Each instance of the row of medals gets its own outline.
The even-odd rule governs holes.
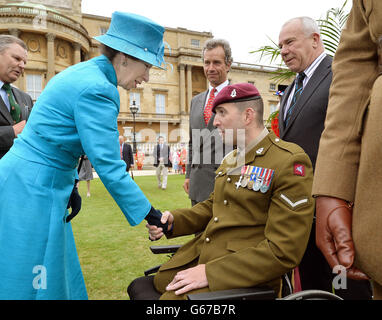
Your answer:
[[[251,189],[255,191],[259,191],[265,194],[269,190],[274,174],[274,170],[260,167],[252,166],[247,165],[242,167],[240,179],[237,184],[237,190],[241,185],[241,187]]]

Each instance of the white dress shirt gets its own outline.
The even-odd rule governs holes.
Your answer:
[[[2,88],[4,84],[5,83],[0,80],[0,95],[1,97],[8,109],[9,112],[10,110],[10,105],[9,101],[8,96],[5,90]]]
[[[303,81],[303,88],[305,88],[305,87],[319,65],[326,56],[326,52],[324,52],[316,58],[310,66],[303,71],[306,75]],[[287,112],[291,104],[295,89],[295,85],[294,84],[288,98],[287,103],[284,109],[284,121],[286,118]]]
[[[216,92],[215,93],[215,98],[219,92],[226,86],[229,84],[229,81],[227,80],[215,88],[218,91]],[[207,98],[205,102],[204,108],[205,108],[208,102],[208,98],[212,89],[214,88],[209,84],[209,89],[207,94]]]

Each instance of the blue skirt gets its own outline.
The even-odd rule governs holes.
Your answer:
[[[12,148],[0,161],[0,299],[87,299],[87,293],[77,253],[71,225],[64,220],[68,213],[66,208],[74,181],[75,170],[64,170],[22,158]]]

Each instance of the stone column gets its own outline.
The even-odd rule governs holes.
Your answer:
[[[54,40],[56,36],[56,35],[52,33],[48,33],[47,35],[46,33],[47,43],[47,83],[55,74],[55,59]]]
[[[74,64],[76,64],[80,62],[81,62],[81,44],[79,43],[74,43],[73,46],[74,50],[74,54],[73,59]]]
[[[188,110],[188,114],[190,111],[191,102],[192,96],[192,65],[187,65],[187,98]]]
[[[14,36],[18,38],[20,33],[20,30],[16,28],[9,28],[8,30],[10,35]]]
[[[185,110],[186,102],[185,85],[186,87],[185,78],[185,66],[184,64],[180,64],[179,66],[180,76],[180,81],[179,85],[180,91],[180,114],[183,115],[186,113]]]

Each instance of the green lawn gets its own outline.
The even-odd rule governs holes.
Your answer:
[[[125,289],[133,279],[143,275],[143,271],[169,259],[166,255],[153,255],[149,249],[150,245],[181,244],[187,241],[191,236],[168,240],[164,238],[156,242],[149,242],[145,219],[139,226],[131,227],[118,207],[99,179],[93,179],[91,183],[91,198],[86,198],[86,183],[81,181],[79,189],[83,201],[81,211],[77,217],[72,220],[72,224],[78,252],[90,300],[124,300],[129,299]],[[169,175],[167,190],[158,189],[155,176],[145,176],[135,177],[135,180],[154,207],[163,211],[190,206],[190,202],[182,187],[184,180],[184,175]]]

